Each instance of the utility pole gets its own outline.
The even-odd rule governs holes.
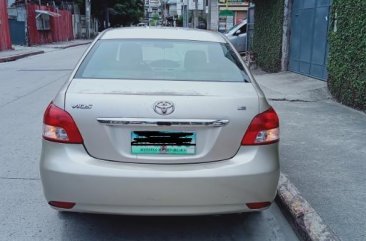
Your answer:
[[[208,12],[206,16],[207,16],[206,20],[207,24],[207,29],[210,30],[211,30],[211,0],[208,0]]]
[[[25,22],[25,45],[28,46],[29,46],[29,40],[28,25],[28,20],[26,15],[24,22]],[[29,0],[24,0],[25,8],[26,12],[28,8],[28,3],[27,1]]]
[[[151,0],[148,0],[148,7],[147,14],[148,22],[148,26],[150,26],[151,18],[152,9],[151,4]]]
[[[197,28],[198,26],[198,0],[194,0],[195,4],[194,3],[193,18],[193,28]]]
[[[183,23],[183,27],[188,28],[188,0],[183,0],[182,6],[183,10],[182,8]]]
[[[85,0],[85,14],[86,30],[86,38],[89,39],[90,39],[91,35],[90,31],[91,19],[91,0]]]
[[[209,30],[217,31],[218,29],[218,23],[219,19],[218,17],[219,13],[218,4],[218,0],[209,0],[208,3],[208,17],[207,22],[208,20],[208,25],[207,25]]]

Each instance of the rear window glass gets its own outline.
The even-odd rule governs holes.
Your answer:
[[[205,81],[218,81],[241,82],[248,79],[246,72],[235,54],[228,44],[212,42],[192,41],[182,40],[128,39],[126,40],[99,40],[88,54],[81,65],[76,74],[75,78],[93,78],[116,79],[168,80]]]

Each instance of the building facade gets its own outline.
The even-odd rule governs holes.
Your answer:
[[[240,23],[244,20],[247,19],[247,14],[249,5],[249,1],[247,0],[218,0],[219,16],[218,29],[219,30],[217,31],[224,32],[230,29],[234,26]]]
[[[41,5],[29,2],[9,1],[7,11],[8,9],[8,19],[12,44],[19,45],[36,45],[62,41],[68,41],[74,39],[73,24],[72,18],[71,5],[65,5],[63,9],[61,9],[55,6],[48,5]]]

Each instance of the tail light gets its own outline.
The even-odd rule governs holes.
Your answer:
[[[249,209],[260,209],[269,207],[271,204],[271,202],[258,202],[254,203],[248,203],[246,204]]]
[[[266,111],[261,113],[254,117],[249,126],[242,140],[241,145],[262,145],[274,143],[279,141],[279,120],[277,114],[272,107]]]
[[[75,205],[75,203],[71,202],[54,201],[50,201],[49,204],[50,205],[54,207],[66,209],[72,209]]]
[[[67,143],[76,144],[82,144],[83,140],[81,135],[76,124],[70,114],[64,110],[58,107],[51,103],[47,108],[44,114],[43,137],[44,139],[55,142]]]

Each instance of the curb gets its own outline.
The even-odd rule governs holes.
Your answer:
[[[64,46],[62,46],[54,47],[57,49],[65,49],[78,46],[91,44],[93,42],[91,41],[89,42],[77,43]]]
[[[0,57],[0,63],[13,61],[23,58],[35,55],[42,54],[46,51],[34,51],[32,52],[24,53],[22,54],[18,54],[10,56],[4,57]]]
[[[276,201],[281,208],[286,213],[300,238],[306,241],[341,241],[335,234],[324,222],[314,209],[311,206],[301,195],[298,190],[288,179],[285,175],[281,173],[279,183],[277,196]]]

